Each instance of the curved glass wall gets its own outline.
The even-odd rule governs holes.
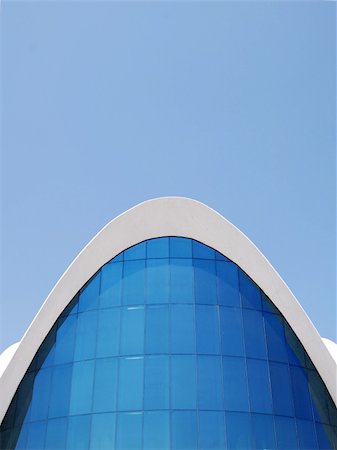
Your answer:
[[[214,250],[191,239],[168,237],[149,240],[126,250],[101,268],[76,296],[57,321],[41,346],[20,385],[1,426],[2,449],[200,449],[306,449],[336,449],[337,419],[336,409],[322,381],[299,341],[284,319],[265,295],[236,265]]]

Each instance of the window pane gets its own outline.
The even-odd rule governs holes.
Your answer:
[[[144,397],[144,409],[150,410],[151,409],[167,409],[169,406],[169,359],[165,356],[150,356],[145,359],[145,377],[144,390],[145,388]]]
[[[296,434],[296,427],[294,419],[285,417],[275,416],[275,423],[276,433],[278,448],[281,449],[297,450],[298,446]]]
[[[171,421],[172,419],[172,449],[181,450],[195,449],[197,444],[197,436],[196,411],[173,411]]]
[[[147,258],[168,258],[169,256],[169,239],[168,237],[165,237],[161,238],[151,239],[147,241]]]
[[[296,417],[306,419],[312,420],[311,405],[307,376],[303,368],[292,366],[290,368],[293,389],[292,390],[294,402],[295,409],[295,413]]]
[[[147,261],[147,281],[146,300],[148,304],[155,303],[167,303],[169,300],[169,285],[170,281],[169,260],[167,259],[151,259]]]
[[[119,413],[117,420],[117,439],[116,448],[120,450],[128,449],[133,450],[142,448],[142,413]]]
[[[216,410],[223,409],[223,396],[222,381],[221,358],[212,356],[198,356],[198,371],[197,375],[198,393],[198,409],[205,409]]]
[[[96,309],[98,308],[99,301],[100,281],[100,272],[94,276],[86,285],[81,291],[79,297],[79,309],[78,307],[79,312],[83,312],[87,310]]]
[[[239,450],[249,449],[253,448],[252,441],[250,422],[250,415],[243,413],[226,413],[226,420],[227,442],[228,450],[234,449]]]
[[[242,308],[249,308],[257,310],[261,310],[261,297],[260,290],[256,284],[243,272],[239,269],[239,277],[240,289],[242,304]]]
[[[83,414],[91,412],[92,400],[93,385],[94,371],[94,360],[88,361],[82,361],[74,364],[73,371],[71,392],[70,407],[70,414]]]
[[[124,251],[124,261],[133,260],[145,259],[146,257],[146,242],[143,242],[136,245],[135,245]]]
[[[248,383],[249,389],[251,412],[272,413],[272,406],[270,385],[269,376],[268,365],[266,361],[261,360],[247,359]]]
[[[114,308],[112,309],[100,310],[98,320],[97,345],[96,353],[98,358],[102,357],[113,356],[118,355],[119,340],[120,326],[120,308]]]
[[[215,261],[198,259],[194,261],[194,266],[195,288],[195,299],[196,303],[207,304],[217,304],[217,291],[215,269]]]
[[[94,393],[93,408],[94,412],[114,411],[116,408],[116,393],[117,371],[117,358],[110,358],[108,359],[97,359],[96,362],[94,386]]]
[[[32,401],[31,406],[31,421],[43,420],[47,418],[48,412],[49,401],[51,381],[51,368],[46,368],[48,369],[41,370],[37,373],[34,381],[34,385]]]
[[[143,358],[137,357],[139,358],[120,358],[119,363],[119,376],[118,399],[118,410],[141,410],[143,405]]]
[[[122,311],[121,336],[120,353],[123,355],[135,355],[144,353],[144,307],[130,307],[128,308],[123,308]]]
[[[196,409],[196,360],[195,356],[180,356],[172,356],[171,361],[171,409]]]
[[[237,266],[231,263],[221,261],[217,261],[216,265],[218,284],[218,288],[219,304],[226,306],[231,306],[240,307],[240,298],[238,276],[238,270]]]
[[[56,340],[55,352],[54,357],[54,364],[60,364],[73,361],[75,338],[76,327],[77,321],[77,315],[71,315],[65,319],[63,318],[58,321],[58,325],[59,327],[57,331]]]
[[[273,400],[274,410],[275,414],[290,416],[294,416],[294,410],[292,397],[291,386],[290,374],[288,365],[278,363],[274,363],[270,362],[270,371]]]
[[[170,254],[171,258],[192,258],[192,243],[191,239],[175,237],[171,237],[173,238],[170,238]]]
[[[245,359],[232,357],[223,357],[223,370],[224,392],[225,409],[235,411],[249,411],[248,391],[247,380],[247,375]]]
[[[78,314],[77,328],[76,333],[75,349],[74,360],[81,360],[94,358],[95,354],[96,346],[97,317],[97,310],[92,310],[94,311],[90,311]]]
[[[215,250],[199,242],[193,240],[192,243],[193,252],[193,256],[194,258],[205,259],[214,259],[215,257]]]
[[[169,432],[170,428],[169,419],[169,412],[163,411],[153,411],[149,412],[144,412],[144,441],[143,448],[149,450],[164,450],[170,448],[170,439]]]
[[[122,275],[123,269],[123,262],[117,262],[107,264],[102,268],[101,273],[100,303],[100,308],[107,308],[121,304]]]
[[[68,415],[69,411],[70,396],[71,388],[72,372],[73,368],[72,364],[56,366],[53,369],[52,378],[50,399],[49,408],[49,417],[60,417]]]
[[[29,424],[29,429],[27,439],[27,444],[26,448],[32,450],[37,450],[42,449],[44,448],[44,444],[46,429],[46,423],[45,421],[35,422]]]
[[[248,310],[243,310],[243,320],[245,341],[245,345],[246,353],[247,357],[267,359],[265,336],[263,316],[260,311]]]
[[[269,359],[286,363],[288,362],[288,358],[287,345],[285,339],[284,331],[283,322],[282,318],[278,315],[265,313],[264,317],[267,343]]]
[[[171,305],[171,353],[195,353],[196,349],[195,334],[195,315],[194,306],[190,305]]]
[[[297,426],[300,448],[300,449],[305,450],[309,450],[307,449],[313,450],[318,448],[317,443],[315,431],[313,422],[305,420],[297,420]]]
[[[144,304],[145,282],[145,260],[139,260],[137,261],[125,261],[124,264],[123,291],[123,303],[126,305],[131,305]]]
[[[89,441],[91,422],[91,415],[83,415],[81,416],[77,416],[69,417],[68,421],[67,442],[67,450],[81,450],[88,449],[89,445]]]
[[[49,450],[49,449],[58,450],[66,448],[66,441],[67,423],[67,419],[63,418],[53,419],[48,421],[47,426],[45,448]]]
[[[115,422],[116,414],[112,413],[107,413],[103,414],[94,414],[92,417],[91,433],[90,442],[90,448],[93,450],[111,450],[115,449]]]
[[[198,354],[220,354],[220,338],[219,331],[218,308],[215,306],[205,306],[197,305],[196,308],[197,350]]]
[[[276,449],[275,434],[274,423],[273,416],[260,414],[252,414],[252,421],[253,431],[255,442],[255,446],[256,450],[266,450],[264,449],[272,450]]]
[[[168,306],[148,306],[146,313],[146,353],[169,353],[169,311]]]
[[[219,310],[220,314],[221,334],[221,338],[222,354],[232,356],[244,356],[243,331],[241,309],[236,308],[220,307]]]
[[[194,286],[193,267],[191,259],[170,259],[171,293],[171,302],[176,303],[194,303]]]
[[[211,411],[199,411],[199,448],[202,449],[217,450],[221,450],[225,448],[225,429],[224,425],[225,421],[223,412]]]
[[[318,442],[318,448],[326,450],[335,449],[337,448],[337,435],[336,430],[333,430],[333,428],[327,425],[319,424],[321,423],[316,423],[316,431]]]

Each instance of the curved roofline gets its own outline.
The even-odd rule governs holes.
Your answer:
[[[271,300],[287,320],[307,352],[323,380],[335,403],[337,399],[336,363],[310,320],[288,287],[269,262],[251,241],[231,223],[214,210],[199,202],[191,199],[178,197],[163,197],[144,202],[128,210],[111,221],[90,241],[69,266],[50,293],[30,325],[9,362],[0,379],[1,404],[0,409],[0,422],[4,416],[19,384],[39,347],[61,313],[83,285],[106,263],[125,249],[145,240],[165,236],[178,236],[195,239],[215,249],[230,259],[249,275]]]

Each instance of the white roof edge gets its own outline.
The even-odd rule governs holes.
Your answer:
[[[17,343],[12,344],[3,351],[0,355],[0,377],[1,377],[11,360],[18,347],[20,342],[15,342]]]
[[[102,229],[87,245],[73,261],[56,284],[41,307],[22,339],[0,378],[1,401],[0,406],[0,423],[4,416],[19,384],[36,352],[58,317],[83,285],[107,262],[127,248],[148,239],[164,236],[180,236],[195,239],[213,248],[226,256],[234,262],[255,281],[281,312],[301,342],[317,369],[336,405],[337,403],[337,387],[336,376],[337,364],[310,320],[288,287],[269,262],[251,241],[233,225],[213,209],[195,200],[178,197],[164,197],[143,202],[115,218]]]
[[[327,338],[322,338],[323,342],[327,348],[329,352],[337,364],[337,343]],[[337,377],[337,374],[336,375]]]

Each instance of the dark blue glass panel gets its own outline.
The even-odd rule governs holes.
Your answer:
[[[169,287],[170,277],[169,264],[169,260],[165,259],[152,259],[147,261],[147,273],[146,300],[148,304],[155,303],[167,303],[169,300]]]
[[[124,251],[124,261],[135,260],[141,260],[146,258],[146,242],[142,242]]]
[[[56,366],[53,368],[51,388],[49,408],[49,417],[58,417],[67,416],[69,413],[69,408],[72,376],[73,364],[66,364],[64,365]]]
[[[48,420],[47,426],[45,446],[46,449],[51,449],[56,450],[65,449],[66,447],[67,420],[66,418],[60,418],[56,419]]]
[[[15,448],[16,450],[26,449],[27,444],[27,440],[29,428],[30,427],[26,424],[24,424],[20,429],[14,430],[18,433],[19,433]],[[13,443],[15,446],[15,440],[14,438]]]
[[[197,434],[196,411],[172,411],[171,422],[172,441],[171,448],[175,450],[183,450],[193,449],[197,448]]]
[[[272,450],[276,450],[275,430],[273,416],[269,415],[256,414],[252,414],[252,423],[255,446],[255,450],[266,450],[264,449]]]
[[[59,320],[58,325],[59,327],[57,331],[54,358],[54,364],[60,364],[70,362],[72,362],[74,353],[75,335],[76,331],[77,317],[78,316],[72,315],[63,320],[63,318]]]
[[[96,412],[115,411],[116,407],[116,400],[117,378],[117,358],[105,358],[103,359],[97,359],[96,363],[94,384],[93,407],[93,411]]]
[[[41,370],[37,373],[34,382],[34,387],[32,400],[31,407],[31,421],[34,421],[46,419],[48,414],[48,409],[50,392],[51,380],[51,374],[52,372],[50,368],[46,368],[48,369]]]
[[[124,264],[123,292],[123,303],[126,305],[133,305],[144,304],[145,284],[145,260],[141,260],[137,261],[125,261]]]
[[[246,364],[245,359],[233,357],[223,357],[223,371],[224,393],[224,399],[225,409],[231,411],[249,411],[248,389]]]
[[[331,426],[318,423],[316,423],[316,432],[318,443],[318,447],[320,450],[324,449],[325,450],[330,450],[337,449],[337,434],[335,429],[334,431]]]
[[[262,311],[263,309],[266,313],[267,312],[280,315],[280,312],[267,296],[261,291]]]
[[[20,384],[19,389],[17,394],[16,417],[15,416],[14,426],[20,426],[24,423],[28,421],[30,417],[31,401],[32,392],[34,380],[34,373],[31,372],[26,374],[24,378],[22,383]]]
[[[116,413],[106,413],[104,414],[94,414],[92,417],[91,431],[90,442],[90,449],[95,450],[115,450],[115,431]]]
[[[171,298],[171,303],[194,303],[194,282],[193,265],[191,259],[171,259],[170,262]]]
[[[121,303],[122,281],[123,265],[122,261],[117,263],[110,263],[104,266],[103,267],[101,273],[100,303],[100,308],[108,308],[114,306],[120,305]]]
[[[206,260],[196,259],[194,261],[195,295],[195,302],[202,304],[217,304],[217,289],[215,267],[215,261],[210,260]]]
[[[293,450],[298,449],[297,437],[295,420],[287,417],[275,416],[275,424],[277,443],[279,450],[286,449]]]
[[[120,353],[122,355],[136,355],[144,353],[144,307],[130,307],[128,308],[123,308],[121,316],[121,330]]]
[[[169,311],[168,306],[148,306],[146,313],[146,338],[145,349],[146,353],[169,353]]]
[[[269,368],[270,366],[270,372],[272,391],[274,411],[275,414],[289,416],[294,417],[294,409],[292,396],[291,381],[290,377],[289,366],[284,364],[271,362]]]
[[[90,413],[92,408],[92,398],[93,388],[94,374],[94,370],[95,360],[91,360],[87,361],[83,361],[73,364],[73,370],[70,403],[70,408],[69,410],[71,415],[82,414]]]
[[[170,257],[173,258],[192,258],[192,241],[189,239],[185,238],[173,237],[174,238],[170,238]]]
[[[250,404],[252,412],[267,413],[272,413],[272,406],[271,391],[270,386],[268,365],[266,361],[261,360],[247,359],[248,384],[249,388]]]
[[[167,356],[150,356],[145,358],[145,371],[144,394],[144,410],[159,409],[168,409],[169,405],[169,360]]]
[[[197,373],[198,408],[208,410],[219,410],[223,409],[223,397],[222,374],[221,357],[211,356],[198,356],[197,363],[198,372]]]
[[[223,412],[213,411],[199,411],[199,440],[198,444],[200,449],[211,450],[219,450],[225,448],[225,420]]]
[[[77,328],[76,333],[74,361],[94,358],[96,349],[96,342],[97,322],[98,310],[90,311],[78,314]]]
[[[132,358],[120,358],[119,363],[119,377],[118,400],[118,410],[141,410],[143,406],[143,366],[144,362],[142,357],[136,357]]]
[[[215,250],[199,242],[192,240],[193,257],[199,259],[214,259],[215,257]]]
[[[82,312],[93,309],[97,309],[99,304],[100,282],[100,272],[94,276],[86,285],[81,291],[79,297],[79,303],[78,312]]]
[[[160,238],[152,239],[147,241],[147,258],[169,258],[169,238],[167,237],[162,237],[164,238]]]
[[[144,427],[143,448],[149,450],[165,450],[170,448],[170,435],[169,431],[170,429],[169,412],[163,411],[150,411],[144,413]]]
[[[239,274],[239,280],[241,296],[242,304],[242,308],[250,308],[256,310],[261,310],[261,297],[260,290],[256,284],[243,272],[240,269]]]
[[[78,311],[78,303],[79,295],[77,294],[71,301],[63,311],[61,314],[61,317],[65,317],[72,314],[76,314]]]
[[[237,266],[231,263],[227,262],[217,261],[216,266],[218,285],[218,296],[220,305],[236,307],[240,307],[240,295],[238,281],[238,270]]]
[[[288,356],[287,345],[285,339],[283,321],[281,317],[277,315],[273,314],[265,313],[264,316],[266,335],[268,354],[270,360],[288,363]]]
[[[117,421],[117,425],[116,448],[122,450],[126,449],[131,450],[140,449],[142,446],[142,413],[122,413],[118,414]]]
[[[41,421],[37,422],[34,422],[30,423],[28,432],[26,449],[32,450],[36,450],[43,449],[44,447],[45,436],[46,430],[46,421]]]
[[[230,260],[226,257],[217,251],[215,251],[215,259],[221,261],[225,261],[230,262]]]
[[[245,348],[247,357],[267,359],[266,343],[265,336],[264,322],[262,313],[260,311],[248,310],[243,309],[243,321],[245,341]]]
[[[36,361],[37,368],[43,368],[48,367],[54,364],[55,348],[56,338],[57,326],[57,322],[52,328],[47,336],[44,341],[35,357]]]
[[[308,383],[307,376],[304,370],[298,367],[292,366],[291,365],[290,369],[293,391],[292,389],[294,401],[295,411],[296,417],[306,419],[312,420],[312,416],[310,396],[308,387]]]
[[[195,328],[195,313],[194,306],[190,305],[171,305],[171,353],[195,353],[196,349]]]
[[[218,307],[214,306],[210,306],[196,305],[196,320],[197,342],[197,353],[202,354],[220,354],[220,341],[219,326]]]
[[[176,355],[171,357],[171,409],[196,409],[196,360],[195,356],[180,356]]]
[[[219,308],[220,316],[221,344],[222,352],[223,355],[236,356],[244,356],[243,331],[242,318],[241,309],[237,308],[221,307]]]
[[[119,351],[120,322],[120,308],[113,308],[99,311],[98,324],[97,339],[97,343],[96,354],[98,358],[118,355]]]
[[[249,449],[253,448],[253,444],[251,432],[250,418],[250,414],[229,412],[226,415],[227,446],[228,450],[238,450]]]
[[[302,450],[309,450],[307,449],[313,450],[318,448],[318,447],[314,425],[315,424],[311,421],[303,420],[297,420],[297,426],[299,441],[300,446],[298,447]]]
[[[89,442],[91,423],[91,415],[83,415],[77,416],[69,417],[68,421],[67,440],[67,450],[84,450],[89,448]]]
[[[312,370],[313,371],[308,371],[309,390],[312,402],[314,417],[315,421],[323,423],[329,424],[330,421],[329,416],[329,410],[328,406],[329,398],[324,385],[322,381],[317,372]]]
[[[287,341],[288,360],[291,365],[293,365],[305,367],[305,359],[303,346],[301,344],[295,334],[286,322],[284,320],[285,335],[286,343]]]

